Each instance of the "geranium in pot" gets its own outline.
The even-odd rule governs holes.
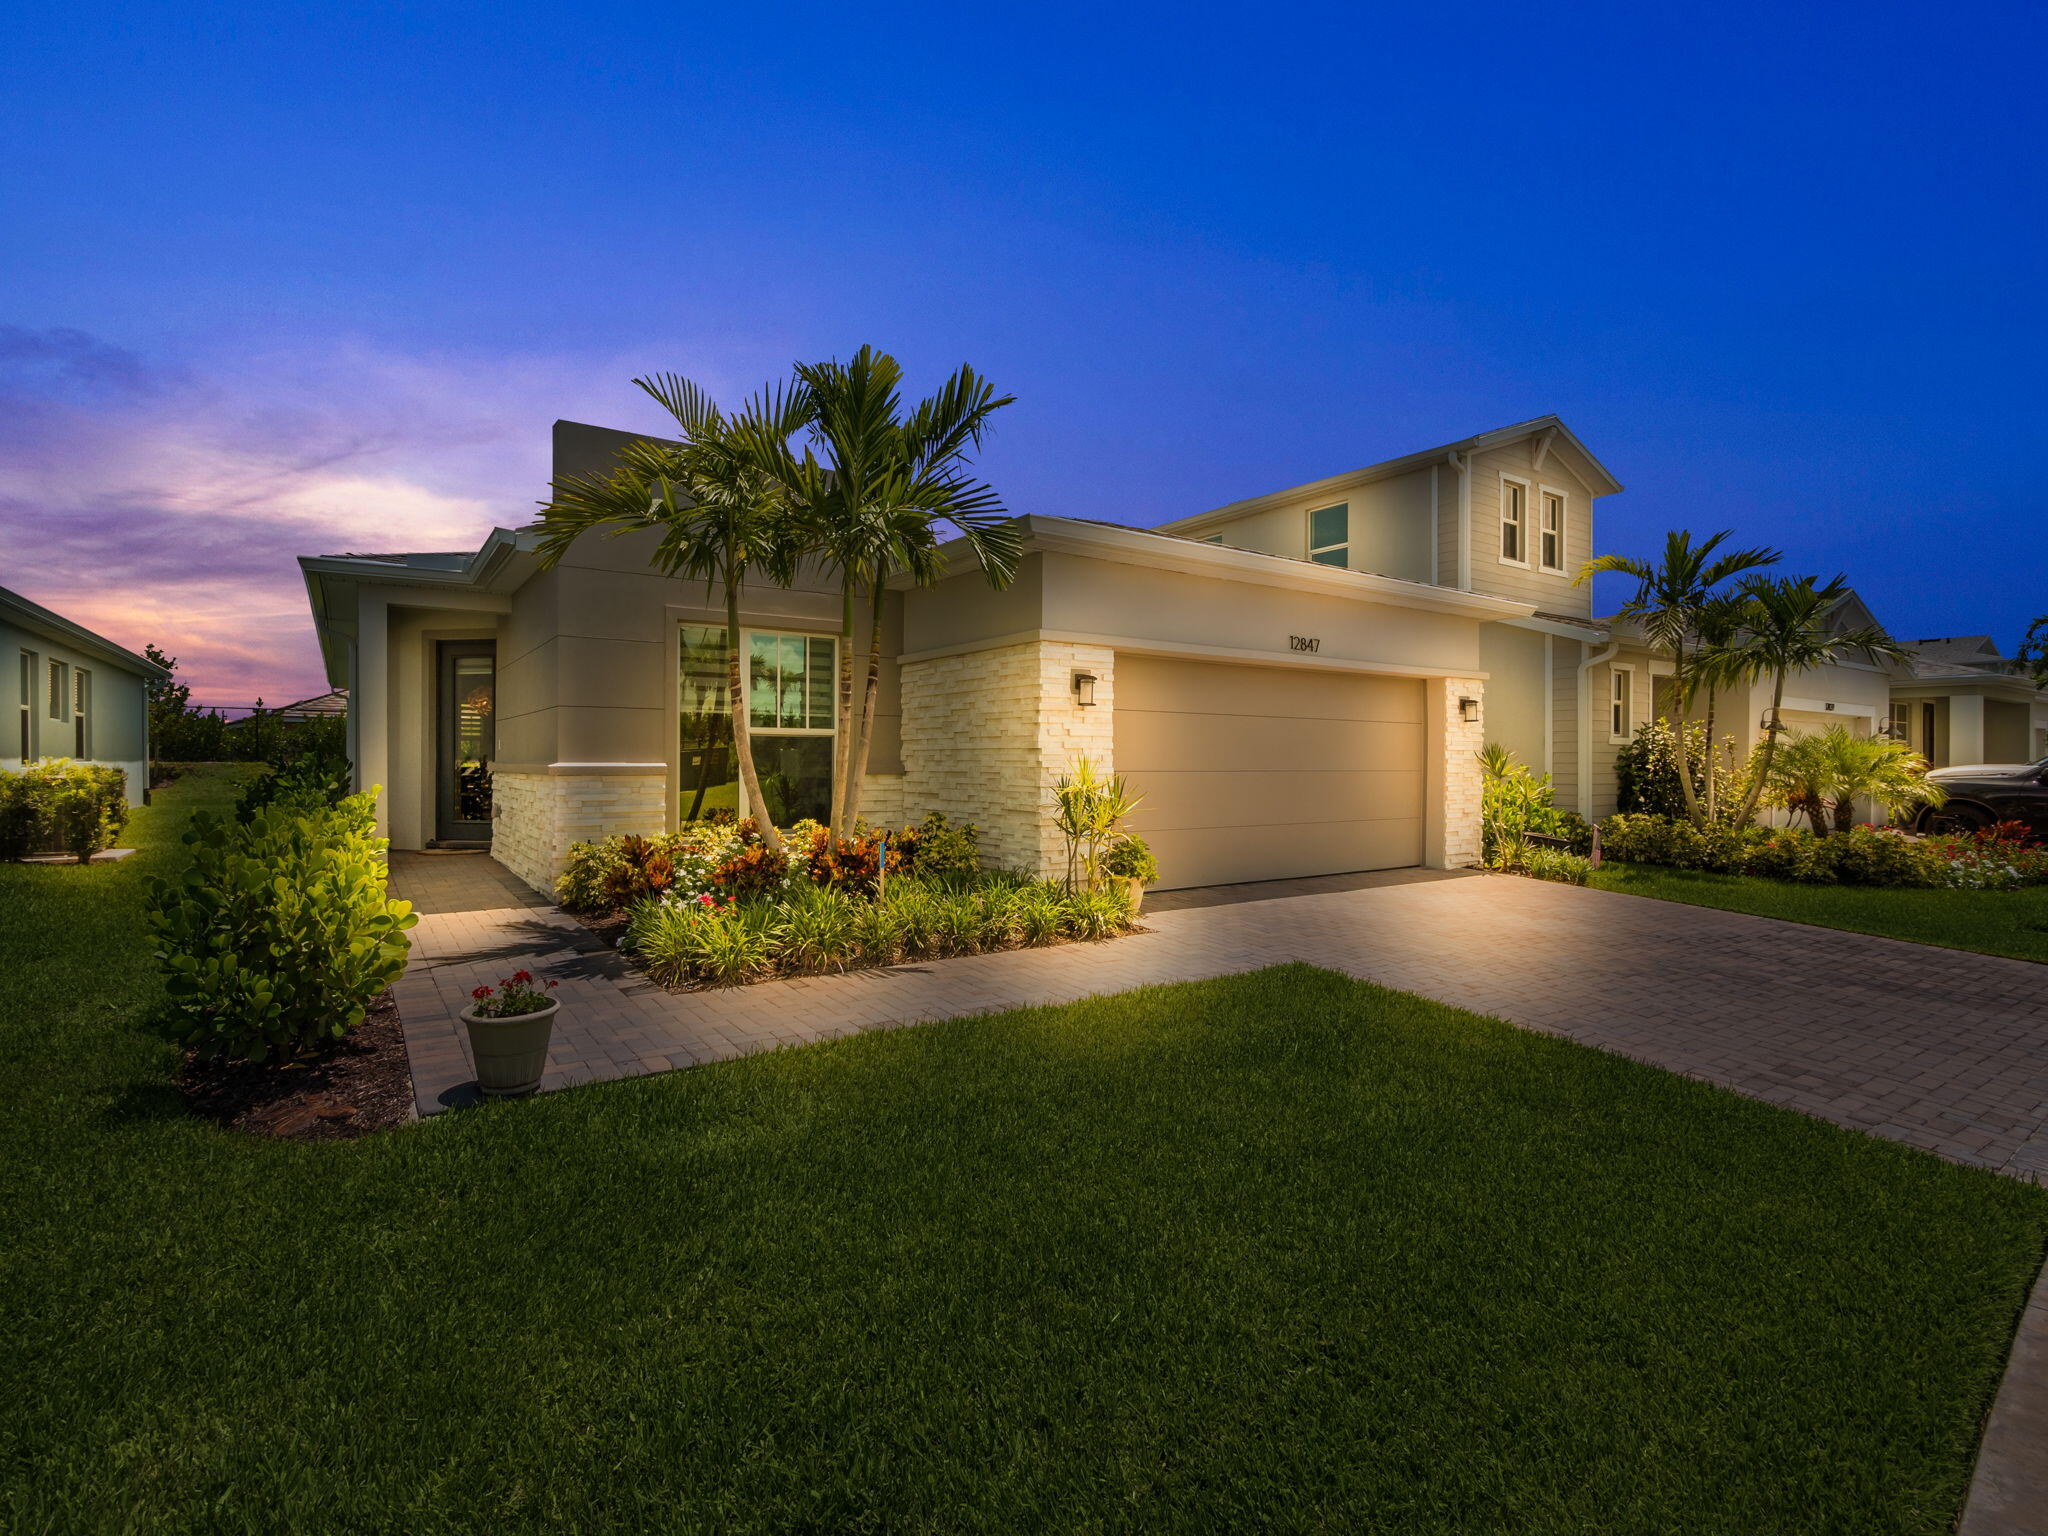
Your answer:
[[[501,981],[496,988],[481,985],[472,992],[472,1004],[460,1014],[469,1036],[479,1088],[488,1097],[508,1097],[532,1094],[540,1084],[545,1068],[558,1001],[548,995],[559,984],[551,979],[537,984],[531,973],[522,969]]]
[[[1105,876],[1123,882],[1129,899],[1131,915],[1135,919],[1141,908],[1145,886],[1158,879],[1158,866],[1145,841],[1138,836],[1123,836],[1111,845],[1103,856],[1101,868]]]

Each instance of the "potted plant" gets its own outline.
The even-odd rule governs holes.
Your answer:
[[[1158,879],[1158,863],[1144,840],[1132,834],[1118,838],[1103,855],[1101,867],[1105,876],[1123,882],[1127,893],[1132,917],[1136,918],[1141,908],[1145,886]]]
[[[551,979],[537,985],[531,973],[521,969],[494,987],[480,986],[472,992],[472,1004],[460,1014],[469,1035],[479,1088],[489,1098],[529,1095],[539,1087],[545,1069],[554,1017],[560,1004],[547,994],[559,984]]]

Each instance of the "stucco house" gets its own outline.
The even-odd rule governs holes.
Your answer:
[[[1478,747],[1498,740],[1556,779],[1560,802],[1593,817],[1614,809],[1614,750],[1652,712],[1666,665],[1629,632],[1597,618],[1575,574],[1595,551],[1594,503],[1622,486],[1560,419],[1551,415],[1147,529],[1036,514],[1022,520],[1025,553],[1016,582],[998,593],[965,561],[934,586],[894,590],[885,603],[881,714],[863,792],[869,818],[902,822],[934,810],[977,823],[993,860],[1053,872],[1062,854],[1044,811],[1051,782],[1081,754],[1123,773],[1145,798],[1134,822],[1155,847],[1166,888],[1417,865],[1461,867],[1479,856]],[[381,812],[394,846],[483,845],[526,882],[547,888],[573,841],[624,831],[656,832],[711,808],[741,808],[724,713],[723,614],[711,592],[650,572],[651,536],[584,537],[554,569],[540,570],[532,534],[500,527],[474,552],[319,555],[300,559],[331,685],[348,690],[351,749],[360,781],[385,786]],[[742,637],[763,791],[778,822],[828,805],[839,593],[821,570],[784,589],[756,584],[743,596]],[[1799,680],[1793,717],[1890,723],[1893,669],[1850,664]],[[561,421],[553,438],[556,476],[605,469],[630,435]],[[1731,702],[1730,727],[1761,709]]]
[[[139,806],[147,795],[149,759],[147,685],[170,675],[165,669],[68,619],[5,588],[0,588],[0,743],[0,768],[16,769],[42,758],[62,757],[119,767],[126,773],[128,802]]]

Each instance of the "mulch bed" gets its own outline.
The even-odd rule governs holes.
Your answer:
[[[403,1032],[393,997],[388,990],[372,1004],[361,1026],[321,1054],[286,1063],[203,1061],[188,1054],[177,1079],[190,1109],[229,1128],[250,1133],[306,1141],[345,1141],[408,1122],[413,1112],[413,1088]]]

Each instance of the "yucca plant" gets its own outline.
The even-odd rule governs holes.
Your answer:
[[[1058,779],[1052,790],[1054,821],[1066,844],[1066,883],[1068,890],[1093,890],[1100,881],[1102,856],[1107,846],[1122,833],[1123,823],[1144,799],[1131,791],[1122,775],[1100,773],[1088,757],[1077,758],[1070,773]]]

